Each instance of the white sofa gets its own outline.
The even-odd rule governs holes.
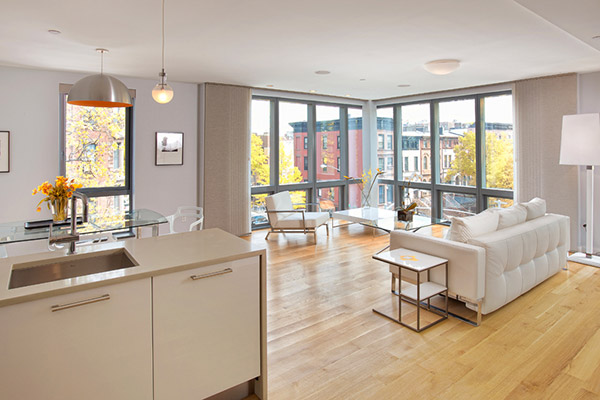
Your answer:
[[[478,325],[481,320],[481,314],[488,314],[508,303],[556,273],[566,265],[566,257],[570,241],[569,224],[569,217],[555,214],[546,214],[545,202],[540,199],[535,199],[530,202],[514,206],[508,209],[491,209],[472,217],[452,219],[452,225],[448,236],[455,240],[437,238],[404,231],[392,231],[390,241],[390,248],[406,248],[444,258],[449,260],[449,291],[470,308],[478,311]],[[444,277],[442,271],[431,272],[431,280],[444,284]],[[398,272],[391,265],[390,272]],[[495,215],[498,219],[494,228]],[[466,225],[466,235],[463,229]]]

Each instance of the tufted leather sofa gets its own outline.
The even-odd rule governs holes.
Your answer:
[[[569,217],[555,214],[546,214],[533,219],[468,239],[465,243],[403,231],[392,231],[390,239],[390,249],[402,247],[444,258],[449,260],[449,280],[448,289],[460,300],[465,302],[468,307],[479,311],[478,320],[481,314],[491,313],[555,274],[566,265],[566,257],[570,241],[569,224]],[[431,280],[443,284],[444,279],[442,270],[431,273]]]

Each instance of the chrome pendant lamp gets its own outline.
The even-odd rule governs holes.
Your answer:
[[[101,73],[97,75],[92,75],[81,79],[75,83],[69,91],[67,103],[80,106],[101,107],[132,107],[132,102],[131,97],[127,88],[121,81],[109,75],[103,74],[103,54],[109,51],[106,49],[99,48],[95,50],[101,54]]]
[[[160,74],[159,72],[160,81],[154,88],[152,91],[152,96],[155,101],[161,104],[165,104],[170,102],[174,95],[173,89],[166,83],[165,62],[165,24],[164,20],[165,12],[165,0],[162,0],[162,68]]]

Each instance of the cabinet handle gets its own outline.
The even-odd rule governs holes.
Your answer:
[[[226,268],[226,269],[219,271],[204,274],[200,275],[193,275],[189,277],[193,280],[197,280],[226,274],[231,273],[234,271],[230,268]]]
[[[79,301],[71,303],[60,305],[54,305],[51,307],[51,311],[54,312],[63,310],[76,307],[85,305],[97,302],[108,300],[110,299],[110,295],[108,294],[104,294],[104,295],[94,298]]]

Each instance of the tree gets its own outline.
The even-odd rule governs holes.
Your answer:
[[[476,174],[476,167],[475,163],[476,153],[476,148],[475,131],[467,131],[463,137],[459,138],[458,145],[454,147],[454,155],[453,160],[447,174],[443,179],[445,183],[450,183],[457,175],[466,180],[467,185],[472,185]]]
[[[123,108],[86,107],[67,105],[66,138],[66,174],[69,178],[73,178],[85,188],[94,187],[101,187],[120,186],[124,185],[125,175],[124,163],[125,117],[125,112]]]
[[[270,175],[268,154],[266,154],[262,139],[258,135],[252,134],[251,137],[251,166],[252,186],[260,186],[269,185],[269,175]]]
[[[485,153],[486,167],[486,187],[506,189],[512,189],[513,185],[513,145],[512,141],[509,137],[491,132],[486,132],[486,146]],[[475,131],[467,131],[463,137],[459,138],[459,144],[454,147],[454,159],[444,181],[449,183],[457,175],[465,178],[468,184],[472,185],[476,174],[476,169],[475,160],[476,154]]]

